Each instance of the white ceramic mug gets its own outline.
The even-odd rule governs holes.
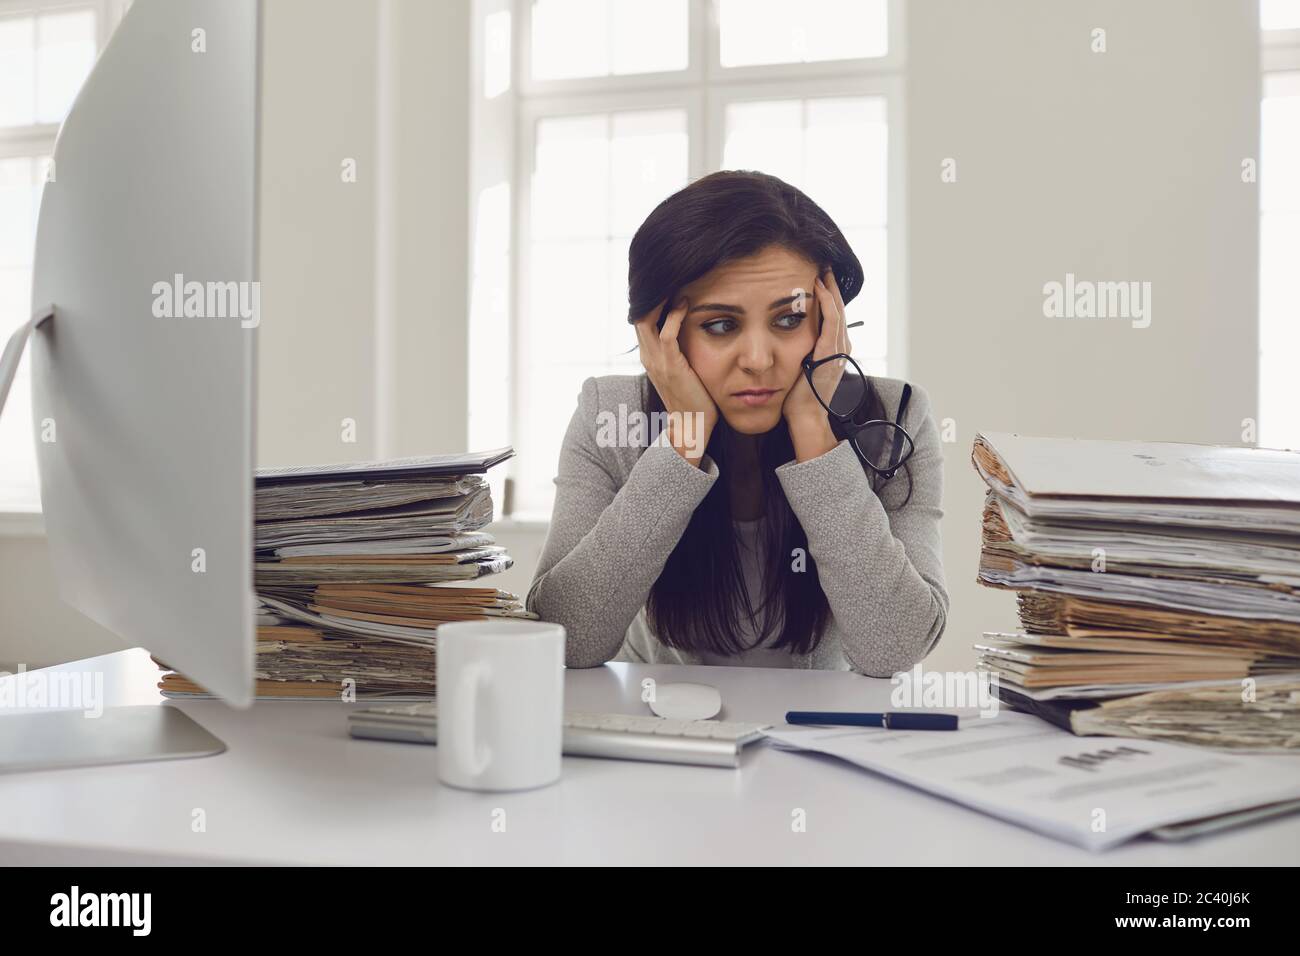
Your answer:
[[[437,629],[436,670],[438,713],[438,777],[444,784],[472,790],[520,790],[553,784],[561,774],[565,630],[558,624],[504,619],[442,624]]]

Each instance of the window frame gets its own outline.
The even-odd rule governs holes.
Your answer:
[[[118,23],[133,0],[0,0],[0,19],[18,18],[72,9],[93,9],[96,14],[96,59],[101,54]],[[40,123],[9,127],[0,126],[0,159],[51,153],[62,121],[54,123]]]
[[[1267,78],[1273,74],[1300,74],[1300,28],[1271,30],[1260,28],[1260,69],[1259,102],[1262,111]],[[1258,279],[1260,291],[1256,320],[1257,324],[1257,336],[1260,340],[1256,362],[1257,380],[1256,393],[1256,421],[1262,424],[1266,422],[1269,409],[1264,408],[1264,351],[1262,343],[1263,321],[1263,218],[1262,193],[1257,188],[1257,201],[1256,226],[1260,238]],[[1265,175],[1261,167],[1260,176]]]
[[[642,109],[684,109],[688,136],[688,183],[721,166],[723,143],[720,134],[727,104],[744,101],[869,95],[883,99],[888,137],[886,199],[886,366],[889,377],[907,376],[905,174],[906,145],[904,120],[905,12],[902,0],[886,0],[888,52],[882,57],[722,68],[716,0],[688,0],[688,62],[685,69],[660,73],[537,81],[531,76],[532,0],[511,0],[515,97],[514,153],[512,168],[510,244],[512,250],[509,301],[509,354],[511,389],[508,427],[511,444],[517,446],[525,403],[526,357],[518,346],[529,321],[531,252],[528,242],[532,196],[532,169],[538,121],[546,118]],[[512,499],[509,517],[524,521],[549,520],[549,515],[517,510]]]
[[[97,60],[133,0],[0,0],[0,19],[17,18],[73,9],[94,9],[96,17],[95,39]],[[62,125],[62,121],[53,123],[40,123],[0,128],[0,159],[33,158],[53,154],[58,133]],[[19,507],[15,501],[0,500],[0,534],[29,535],[43,533],[43,519],[39,507]],[[11,333],[7,332],[1,337],[6,341]]]
[[[1260,31],[1261,59],[1261,74],[1300,71],[1300,28]]]

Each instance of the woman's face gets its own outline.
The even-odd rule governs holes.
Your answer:
[[[799,254],[780,246],[771,246],[750,257],[732,261],[718,267],[682,289],[690,305],[678,338],[679,346],[730,427],[743,434],[762,434],[779,424],[785,398],[802,373],[801,362],[814,348],[820,323],[814,287],[818,266]]]

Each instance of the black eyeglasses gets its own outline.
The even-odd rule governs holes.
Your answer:
[[[901,425],[911,394],[911,384],[904,384],[896,422],[877,420],[858,421],[865,411],[869,394],[866,376],[850,355],[838,353],[821,359],[806,358],[802,364],[804,374],[817,399],[827,412],[832,424],[832,430],[840,439],[847,438],[864,465],[881,478],[890,479],[910,458],[914,451],[913,438]],[[823,390],[830,390],[830,381],[838,376],[833,396],[822,395]],[[822,370],[822,390],[818,388],[817,371]]]

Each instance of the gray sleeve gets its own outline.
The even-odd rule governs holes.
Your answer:
[[[651,445],[642,452],[624,483],[611,470],[613,455],[604,455],[596,440],[598,415],[602,408],[598,380],[589,377],[583,384],[578,407],[569,424],[560,453],[554,508],[549,531],[525,605],[542,619],[566,627],[566,665],[573,667],[598,666],[618,654],[629,625],[644,605],[651,588],[688,525],[691,516],[718,476],[717,466],[706,455],[698,468],[681,457],[670,445]]]
[[[775,469],[788,500],[802,526],[848,662],[855,671],[879,678],[910,669],[930,652],[944,630],[948,608],[940,540],[943,459],[939,435],[926,392],[915,385],[905,424],[916,445],[908,465],[912,480],[911,498],[906,502],[909,481],[901,470],[876,493],[872,490],[865,469],[847,440],[818,458],[783,465]]]

